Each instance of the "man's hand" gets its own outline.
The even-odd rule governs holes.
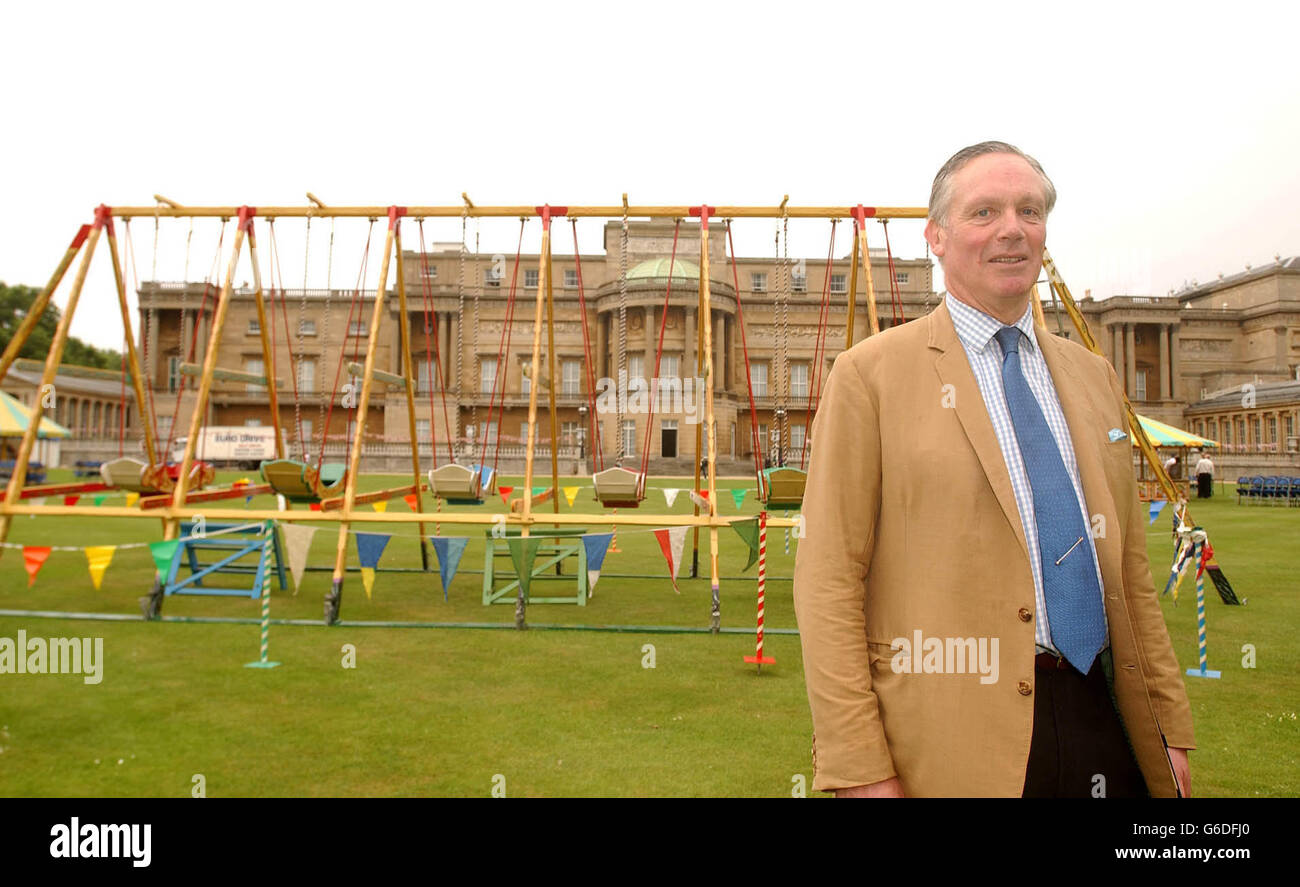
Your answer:
[[[1167,747],[1167,753],[1181,792],[1181,797],[1190,798],[1190,769],[1186,749]]]
[[[836,798],[901,798],[905,797],[901,787],[901,783],[896,776],[886,780],[872,784],[835,790]]]

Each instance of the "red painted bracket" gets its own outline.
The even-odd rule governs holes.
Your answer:
[[[547,204],[535,207],[537,214],[542,218],[543,231],[549,231],[551,220],[553,216],[562,216],[567,215],[568,206],[551,206]]]
[[[88,224],[83,224],[69,246],[70,251],[79,249],[88,237],[92,226]]]
[[[707,230],[709,217],[716,213],[716,207],[710,206],[706,204],[701,205],[688,208],[691,217],[699,217],[701,220],[701,228]]]
[[[95,229],[103,228],[107,230],[109,237],[115,237],[114,230],[111,207],[101,203],[94,211],[94,218],[92,227]]]
[[[388,219],[388,229],[391,231],[396,229],[399,219],[407,214],[407,208],[403,206],[392,205],[388,209],[387,215]]]
[[[242,230],[251,236],[252,232],[252,223],[256,213],[256,208],[245,205],[239,208],[238,213],[237,230]]]
[[[874,218],[876,214],[876,207],[865,207],[861,204],[859,204],[851,209],[851,214],[856,223],[861,227],[865,227],[865,220],[868,218]]]

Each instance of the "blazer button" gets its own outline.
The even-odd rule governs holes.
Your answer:
[[[1018,684],[1018,690],[1021,695],[1026,696],[1031,695],[1032,689],[1030,682],[1026,681],[1020,681]]]
[[[1022,622],[1029,622],[1032,620],[1033,616],[1032,612],[1026,608],[1021,608],[1018,612],[1018,616]]]

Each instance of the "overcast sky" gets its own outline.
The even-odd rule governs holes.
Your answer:
[[[464,190],[479,204],[616,204],[625,190],[633,203],[775,204],[787,192],[793,204],[925,205],[934,171],[958,148],[990,137],[1010,141],[1040,159],[1061,195],[1049,223],[1048,246],[1076,295],[1156,294],[1300,252],[1300,127],[1294,43],[1299,15],[1289,4],[1083,3],[961,3],[527,3],[122,3],[8,4],[3,15],[6,48],[0,56],[0,115],[5,133],[0,195],[0,281],[42,286],[95,204],[150,205],[155,192],[192,205],[303,204],[307,189],[334,204],[455,204]],[[99,345],[121,347],[108,255],[98,254],[72,332]],[[188,222],[164,221],[155,257],[152,219],[132,224],[139,278],[185,277]],[[366,222],[338,222],[331,282],[338,287],[356,280]],[[284,219],[278,233],[286,287],[303,285],[303,222]],[[202,279],[214,260],[218,222],[201,220],[193,230],[187,276]],[[750,220],[735,225],[741,254],[770,255],[774,223]],[[829,223],[792,224],[793,252],[825,256]],[[325,285],[328,225],[313,225],[309,284]],[[484,250],[513,250],[517,221],[483,221]],[[919,224],[899,222],[889,231],[896,254],[923,255]],[[460,240],[459,221],[426,223],[428,240]],[[580,224],[584,251],[599,251],[599,224]],[[538,248],[535,222],[524,250]],[[55,300],[65,304],[71,272]]]

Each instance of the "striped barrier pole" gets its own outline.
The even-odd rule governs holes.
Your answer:
[[[1207,678],[1221,678],[1221,672],[1208,670],[1208,659],[1204,587],[1205,557],[1204,546],[1207,535],[1199,529],[1192,531],[1195,542],[1195,559],[1197,567],[1196,580],[1198,644],[1199,648],[1199,668],[1189,668],[1186,675]]]
[[[775,664],[774,658],[763,656],[764,634],[765,587],[767,524],[767,511],[761,511],[759,517],[759,545],[757,583],[758,587],[757,598],[757,609],[756,652],[755,656],[744,656],[744,662],[755,664],[759,674],[763,664]]]
[[[273,668],[279,666],[279,662],[269,661],[269,643],[270,597],[272,571],[270,565],[275,530],[273,525],[267,524],[261,560],[262,578],[261,601],[261,622],[260,657],[257,662],[247,663],[245,667],[256,668]]]
[[[618,537],[617,539],[618,526],[616,522],[612,527],[612,537],[610,545],[608,549],[608,553],[622,553],[618,546]],[[613,509],[612,516],[617,517],[617,509]]]
[[[788,556],[790,553],[790,545],[791,531],[789,527],[784,528],[784,554]],[[788,519],[792,512],[788,509],[784,516]]]

